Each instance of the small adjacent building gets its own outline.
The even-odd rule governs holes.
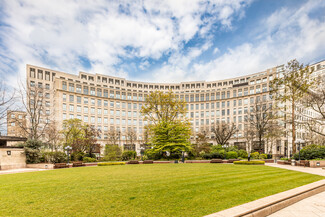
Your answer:
[[[22,129],[26,129],[27,124],[26,119],[27,114],[23,111],[16,111],[8,110],[7,113],[7,134],[8,136],[19,137],[24,137],[26,136],[26,132]]]

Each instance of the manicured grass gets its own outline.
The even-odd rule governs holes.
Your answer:
[[[124,165],[101,167],[89,167],[5,175],[0,175],[0,216],[6,216],[201,216],[212,213],[306,184],[322,179],[325,177],[265,166],[221,164],[153,164],[151,165]]]

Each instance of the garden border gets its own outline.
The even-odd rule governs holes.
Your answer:
[[[260,217],[267,216],[280,210],[301,200],[319,193],[325,191],[325,179],[305,185],[286,191],[259,199],[251,202],[247,203],[231,208],[215,213],[205,216],[207,217],[226,217],[230,216],[239,217]]]

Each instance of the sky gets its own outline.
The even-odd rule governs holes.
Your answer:
[[[80,71],[122,77],[129,80],[155,82],[210,81],[229,78],[259,72],[284,63],[294,58],[305,64],[315,63],[325,58],[325,1],[283,0],[279,1],[269,0],[212,0],[208,1],[198,0],[131,0],[127,1],[85,0],[66,1],[60,0],[0,0],[0,79],[14,88],[18,80],[23,80],[26,76],[26,63],[74,74]]]

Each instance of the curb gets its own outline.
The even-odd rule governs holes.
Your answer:
[[[262,217],[267,216],[278,211],[299,201],[319,193],[325,191],[325,180],[321,180],[319,181],[302,186],[283,192],[263,198],[244,204],[228,209],[215,213],[205,216],[208,217],[231,217],[229,216],[238,217]]]

